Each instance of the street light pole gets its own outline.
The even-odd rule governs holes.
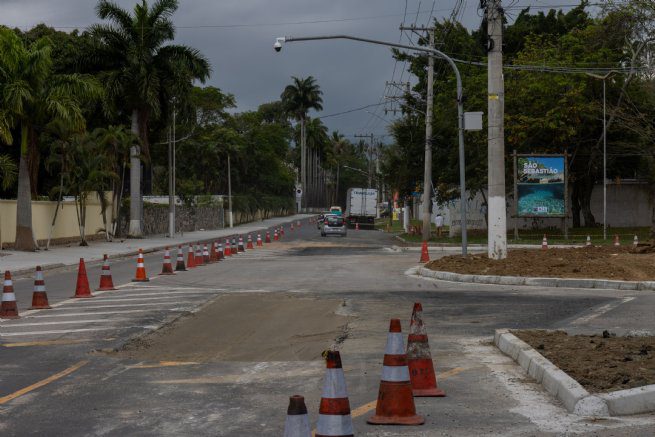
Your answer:
[[[411,46],[402,44],[346,35],[325,35],[321,36],[295,37],[277,37],[274,47],[276,51],[281,51],[282,43],[287,42],[312,41],[321,40],[344,39],[397,48],[427,53],[432,57],[438,57],[447,61],[455,73],[457,85],[458,121],[458,125],[459,133],[458,138],[459,144],[460,188],[462,243],[462,255],[467,255],[466,201],[465,203],[466,196],[465,177],[464,130],[463,119],[464,115],[463,106],[463,90],[460,72],[452,58],[440,51],[432,47],[428,48],[419,46]],[[426,186],[426,190],[430,188]]]

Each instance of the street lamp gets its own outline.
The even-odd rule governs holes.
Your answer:
[[[275,38],[274,49],[277,53],[281,51],[283,43],[290,42],[342,39],[357,41],[372,44],[386,46],[427,53],[429,56],[441,58],[447,61],[455,73],[457,84],[458,124],[460,187],[462,242],[462,256],[467,254],[466,202],[465,173],[465,169],[463,107],[463,90],[461,76],[459,71],[453,59],[437,49],[417,46],[411,46],[402,44],[346,35],[325,35],[321,36],[293,37],[288,36]],[[429,187],[425,186],[426,194]],[[427,204],[423,207],[430,208]]]
[[[619,72],[615,70],[610,70],[606,75],[599,75],[591,73],[585,73],[589,76],[601,80],[603,84],[603,240],[607,240],[607,189],[606,166],[607,161],[606,146],[606,132],[607,128],[606,121],[606,80],[614,74],[618,74]]]

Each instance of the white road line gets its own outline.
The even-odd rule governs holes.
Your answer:
[[[0,334],[0,337],[29,336],[32,335],[36,336],[52,334],[62,334],[80,332],[101,331],[122,329],[133,328],[131,327],[100,327],[98,328],[85,328],[65,330],[38,331],[23,332],[9,333],[4,333]]]
[[[75,308],[73,310],[88,309],[99,309],[112,308],[131,307],[150,306],[177,305],[187,303],[198,303],[189,301],[182,302],[176,301],[178,302],[161,302],[141,303],[123,304],[107,305],[89,306],[85,306],[81,308]],[[54,308],[48,311],[67,311],[73,309],[73,308],[59,308]]]
[[[103,303],[106,302],[134,302],[154,300],[163,300],[180,299],[180,296],[159,296],[157,297],[140,297],[132,298],[128,297],[120,298],[110,298],[94,299],[93,302]],[[196,295],[195,296],[196,292],[192,294],[186,294],[187,297],[191,297],[202,298],[204,294]],[[78,307],[85,307],[85,305],[78,305]],[[86,302],[92,302],[87,300]]]
[[[618,301],[612,302],[602,306],[594,310],[589,314],[576,319],[570,323],[575,324],[583,324],[588,322],[602,315],[623,304],[631,301],[635,299],[635,297],[626,297]]]
[[[18,328],[28,326],[36,326],[55,325],[72,324],[95,323],[118,322],[124,322],[129,320],[127,319],[115,319],[107,318],[105,319],[80,320],[66,321],[43,322],[25,323],[19,323],[8,325],[4,325],[2,329],[13,328]],[[4,333],[2,330],[0,333]]]
[[[96,300],[105,300],[109,298],[118,297],[124,297],[128,298],[137,297],[158,296],[171,295],[188,295],[211,294],[215,294],[218,292],[210,291],[198,291],[194,292],[184,291],[168,291],[162,290],[162,291],[150,293],[128,294],[123,294],[105,297]]]
[[[94,312],[76,313],[54,314],[45,314],[41,315],[24,317],[24,319],[51,318],[54,317],[69,317],[76,316],[103,315],[120,314],[137,313],[150,312],[155,311],[150,309],[142,309],[138,310],[130,310],[108,311]]]

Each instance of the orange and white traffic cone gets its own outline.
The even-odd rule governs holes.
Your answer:
[[[177,252],[176,265],[175,271],[187,271],[184,260],[184,253],[182,245],[179,245],[178,248]]]
[[[271,243],[270,231],[267,231],[265,237],[265,243]]]
[[[91,293],[88,280],[84,259],[80,258],[78,269],[78,273],[77,278],[75,294],[72,298],[89,298],[94,297]]]
[[[50,309],[51,307],[48,301],[43,274],[41,266],[37,266],[35,276],[33,296],[32,301],[32,305],[29,309],[31,310],[36,309]]]
[[[279,236],[277,228],[274,231],[274,241],[279,241]]]
[[[290,231],[294,231],[294,225],[292,222],[290,225]]]
[[[139,249],[137,260],[137,265],[135,277],[132,281],[135,282],[148,282],[149,280],[146,274],[142,249]]]
[[[175,273],[174,274],[172,263],[170,257],[170,252],[168,247],[166,247],[165,250],[163,263],[161,275],[174,275]]]
[[[422,263],[426,263],[430,261],[427,242],[423,240],[422,244],[420,262]]]
[[[202,254],[203,258],[203,263],[205,264],[209,264],[210,260],[210,254],[206,243],[204,243],[203,246],[203,250]]]
[[[0,319],[16,319],[20,318],[18,310],[10,271],[6,270],[4,276],[3,290],[2,297],[0,307]]]
[[[290,397],[290,400],[288,408],[283,437],[311,437],[312,435],[310,428],[308,413],[303,396],[295,395]]]
[[[257,235],[256,242],[256,246],[258,247],[262,247],[263,245],[262,238],[261,240],[261,235],[259,232]]]
[[[105,253],[103,256],[103,264],[101,272],[99,287],[98,286],[97,291],[109,291],[117,289],[114,286],[107,255]]]
[[[589,235],[587,235],[586,240],[585,246],[590,247],[588,246],[592,246],[591,239]]]
[[[633,242],[633,247],[637,247],[639,243],[637,235],[634,235]]]
[[[195,245],[195,253],[194,260],[196,267],[204,265],[203,259],[203,255],[202,251],[201,246],[202,245],[199,244]]]
[[[232,254],[230,243],[229,239],[226,239],[225,242],[225,246],[224,255],[227,257],[231,256]]]
[[[298,220],[296,223],[296,225],[299,229],[301,226],[301,221]]]
[[[541,249],[543,250],[547,250],[548,249],[548,245],[547,238],[546,234],[544,234],[542,241]]]
[[[246,249],[254,249],[252,238],[251,234],[248,234],[247,243]]]
[[[354,436],[350,407],[340,355],[338,351],[327,351],[326,362],[326,372],[320,404],[319,413],[315,437],[331,436]]]
[[[357,221],[355,228],[356,231],[359,231],[360,229],[359,224]]]
[[[234,255],[238,254],[239,250],[235,237],[233,237],[231,243],[232,250],[231,251],[232,255]]]
[[[280,228],[280,237],[283,237],[285,233],[284,226],[285,225],[281,225]]]
[[[214,242],[210,242],[209,249],[209,262],[212,263],[219,261],[218,256],[217,247],[217,243],[215,240]]]
[[[616,233],[614,237],[614,241],[613,245],[616,246],[620,246],[620,241],[618,233],[617,235]]]
[[[245,252],[245,248],[243,238],[242,236],[239,236],[238,243],[238,251],[241,252]]]
[[[445,392],[437,387],[436,377],[428,340],[428,336],[422,320],[422,305],[417,302],[414,306],[411,320],[406,353],[413,395],[417,397],[445,397]]]
[[[187,264],[187,269],[191,269],[196,267],[195,260],[195,256],[194,249],[191,243],[188,247]]]
[[[225,256],[222,244],[220,241],[216,244],[218,244],[218,257],[219,261],[225,259]]]
[[[401,330],[401,324],[399,319],[391,319],[390,326],[383,363],[383,368],[375,414],[367,420],[367,423],[377,425],[422,425],[426,420],[421,416],[417,415],[414,402],[403,338]]]

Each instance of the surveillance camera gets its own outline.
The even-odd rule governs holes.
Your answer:
[[[282,48],[282,43],[281,45],[280,41],[276,41],[274,44],[274,49],[276,52],[280,52]]]

